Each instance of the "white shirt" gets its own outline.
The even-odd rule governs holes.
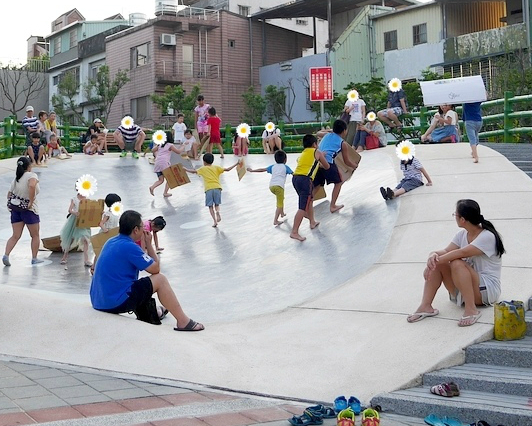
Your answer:
[[[184,138],[182,143],[185,148],[186,153],[187,152],[192,150],[192,146],[196,141],[194,136],[189,137],[191,138]]]
[[[269,186],[278,186],[284,188],[287,174],[293,174],[293,171],[287,165],[283,164],[276,163],[276,164],[270,166],[266,168],[267,172],[272,175]]]
[[[185,138],[184,135],[184,131],[188,129],[185,123],[182,123],[176,122],[173,126],[172,128],[174,132],[174,142],[183,142]]]
[[[9,190],[12,193],[16,195],[21,198],[30,199],[29,186],[29,180],[33,178],[37,180],[37,183],[35,189],[35,198],[30,209],[32,211],[36,214],[38,214],[37,196],[40,190],[39,185],[39,180],[37,174],[33,172],[26,171],[21,177],[18,182],[14,179]]]
[[[281,129],[277,128],[272,132],[269,132],[266,130],[263,131],[262,138],[264,139],[275,134],[275,135],[280,136],[280,130]]]
[[[496,240],[494,234],[487,230],[482,230],[481,233],[470,243],[483,252],[479,255],[464,259],[478,274],[480,279],[480,287],[485,287],[488,295],[488,301],[495,304],[501,293],[500,280],[502,263],[501,259],[496,252]],[[456,245],[460,248],[463,248],[470,244],[467,239],[467,230],[461,229],[453,238],[452,243]]]
[[[354,107],[353,108],[350,112],[350,121],[361,122],[363,121],[362,108],[366,106],[366,103],[361,99],[356,100],[358,101],[353,101],[347,100],[344,106],[345,107],[351,108],[352,105]]]
[[[456,112],[452,110],[448,110],[444,117],[447,121],[448,118],[451,118],[451,123],[449,124],[444,124],[447,125],[451,125],[455,126],[456,125],[458,120],[458,116]]]

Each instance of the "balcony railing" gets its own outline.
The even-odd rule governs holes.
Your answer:
[[[50,66],[50,60],[46,59],[28,59],[26,66],[25,66],[27,70],[34,72],[39,72],[43,73],[47,72]]]
[[[211,9],[196,8],[196,7],[164,5],[164,6],[156,11],[156,14],[160,14],[164,15],[182,17],[201,20],[208,21],[219,21],[219,11]]]
[[[189,78],[192,79],[216,79],[220,77],[220,68],[218,64],[208,63],[189,62],[167,61],[160,61],[155,63],[155,74],[159,81],[166,81],[170,82],[174,81],[178,81]]]

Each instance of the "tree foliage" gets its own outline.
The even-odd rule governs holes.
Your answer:
[[[266,113],[269,120],[272,120],[277,123],[283,119],[286,115],[286,93],[284,87],[277,87],[273,85],[268,85],[265,89]]]
[[[172,108],[174,116],[181,112],[184,116],[184,121],[188,129],[189,128],[195,128],[195,119],[194,110],[196,103],[197,96],[199,95],[201,90],[199,85],[195,85],[188,95],[181,85],[169,85],[165,87],[165,92],[162,94],[153,94],[151,97],[153,103],[159,108],[163,115],[168,115],[168,110]]]
[[[244,104],[244,108],[241,112],[241,120],[251,125],[258,125],[262,124],[263,120],[263,116],[266,110],[266,102],[260,93],[255,93],[254,87],[250,86],[242,95],[243,100]]]
[[[16,116],[18,112],[23,111],[28,103],[38,97],[39,93],[47,87],[47,78],[46,74],[35,72],[34,73],[30,67],[11,65],[0,67],[0,88],[2,91],[2,96],[0,96],[0,109]]]
[[[120,90],[130,80],[126,71],[119,70],[113,78],[111,78],[108,66],[103,65],[99,68],[95,79],[89,79],[87,83],[83,86],[83,91],[87,100],[86,103],[98,109],[101,114],[101,120],[105,123],[110,112],[113,103]],[[75,72],[71,71],[67,71],[60,76],[60,80],[57,87],[58,93],[52,96],[52,104],[55,111],[63,123],[76,124],[80,124],[86,126],[90,125],[89,121],[83,116],[83,107],[79,105],[77,99],[80,92],[80,87]]]

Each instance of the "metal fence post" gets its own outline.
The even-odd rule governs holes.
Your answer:
[[[420,130],[421,134],[424,134],[428,128],[429,127],[427,117],[428,119],[428,111],[427,107],[423,106],[420,109]]]
[[[71,148],[70,130],[70,126],[68,122],[64,125],[63,139],[64,137],[65,141],[65,147],[67,150]]]
[[[509,91],[504,91],[504,118],[503,122],[504,128],[503,138],[503,142],[510,142],[510,135],[509,131],[511,127],[511,122],[509,116],[510,113],[512,113],[512,106],[509,100],[513,97],[513,93]]]

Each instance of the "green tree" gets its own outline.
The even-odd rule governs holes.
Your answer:
[[[105,124],[109,114],[113,103],[121,88],[130,81],[127,72],[119,69],[113,78],[110,77],[109,67],[104,65],[99,68],[95,79],[90,79],[84,87],[85,94],[89,103],[96,106],[100,111],[102,116],[100,117]]]
[[[242,95],[244,103],[244,108],[241,114],[241,120],[251,125],[257,125],[262,124],[263,120],[263,116],[266,110],[266,102],[262,95],[256,93],[252,85]]]
[[[273,85],[268,85],[265,89],[266,113],[269,119],[274,120],[277,124],[286,114],[286,95],[284,87],[277,87]]]
[[[173,109],[175,115],[181,112],[184,116],[184,121],[188,128],[195,128],[196,123],[195,122],[194,109],[197,97],[200,93],[200,85],[195,85],[188,95],[181,85],[166,86],[163,94],[153,94],[151,98],[153,102],[161,111],[163,115],[167,115],[169,109]]]
[[[387,92],[386,87],[382,79],[372,77],[369,82],[361,83],[351,83],[344,88],[346,93],[355,88],[359,93],[360,97],[366,102],[366,111],[377,111],[385,108],[387,103]]]
[[[324,112],[325,114],[324,121],[329,121],[332,117],[336,118],[341,115],[347,98],[346,94],[340,94],[334,90],[333,97],[333,101],[324,101]],[[312,110],[316,115],[316,121],[321,121],[321,106],[320,102],[312,102]]]
[[[87,125],[86,121],[80,112],[76,98],[79,93],[79,85],[75,73],[71,71],[67,71],[60,76],[57,88],[57,94],[52,95],[52,104],[55,111],[58,116],[64,124],[78,124]]]

